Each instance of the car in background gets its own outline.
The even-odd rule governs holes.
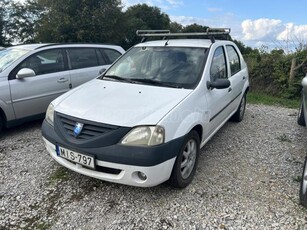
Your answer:
[[[299,110],[297,118],[297,123],[302,126],[306,126],[307,116],[307,75],[303,78],[302,83],[301,103]],[[303,206],[307,207],[307,156],[305,159],[302,176],[300,188],[300,202]]]
[[[50,102],[67,91],[95,78],[112,63],[125,52],[121,47],[113,45],[83,44],[30,44],[9,47],[0,51],[0,132],[3,127],[10,127],[28,120],[39,118],[43,117]]]
[[[168,181],[175,187],[184,188],[190,184],[195,174],[200,150],[215,133],[230,119],[239,122],[243,120],[249,83],[247,65],[235,43],[228,40],[216,40],[213,36],[221,34],[229,35],[230,30],[221,29],[219,33],[215,32],[195,33],[175,33],[155,31],[142,31],[137,33],[143,37],[142,43],[136,45],[119,58],[112,66],[99,77],[59,97],[49,104],[42,127],[42,133],[46,148],[54,160],[66,167],[79,173],[99,179],[133,186],[150,187]],[[160,36],[168,39],[145,42],[145,37]],[[186,38],[187,36],[208,36],[204,39]],[[171,39],[174,37],[182,39]]]

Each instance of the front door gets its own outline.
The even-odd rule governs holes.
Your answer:
[[[70,89],[70,74],[66,67],[64,55],[63,51],[60,49],[53,49],[51,50],[46,50],[32,55],[19,64],[17,68],[14,69],[10,75],[9,82],[11,93],[12,102],[16,117],[18,119],[45,113],[48,106],[51,101]],[[23,68],[30,68],[35,72],[35,76],[21,79],[16,79],[16,73]]]

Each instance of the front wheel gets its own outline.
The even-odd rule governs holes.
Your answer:
[[[307,156],[305,159],[303,170],[301,182],[300,189],[300,203],[305,207],[307,207]]]
[[[1,115],[0,113],[0,135],[4,127],[4,120],[2,116]]]
[[[242,98],[239,106],[237,110],[230,119],[231,121],[240,122],[243,120],[245,112],[246,106],[246,94],[245,92]]]
[[[198,162],[198,158],[200,146],[200,142],[198,133],[196,131],[192,130],[187,136],[184,141],[181,149],[178,155],[174,165],[172,173],[170,178],[170,182],[173,187],[182,188],[183,188],[189,185],[193,179],[194,175],[195,175],[196,167]]]

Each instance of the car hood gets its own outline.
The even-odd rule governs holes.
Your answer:
[[[193,91],[190,89],[180,89],[138,84],[131,84],[127,83],[95,79],[87,83],[70,92],[66,95],[65,94],[56,100],[54,104],[56,111],[71,116],[102,123],[120,126],[131,127],[141,125],[155,125],[171,110],[187,96]]]

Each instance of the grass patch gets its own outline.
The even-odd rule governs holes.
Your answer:
[[[288,99],[271,96],[263,93],[255,92],[249,92],[247,95],[247,102],[251,104],[260,104],[267,105],[280,106],[289,108],[293,108],[295,109],[299,108],[300,102],[300,100],[298,99]]]
[[[288,138],[286,134],[283,134],[277,137],[277,139],[281,142],[286,142],[291,143],[292,141]]]
[[[302,176],[295,176],[297,177],[293,177],[293,181],[296,182],[300,183],[302,179]]]
[[[68,179],[67,169],[63,167],[61,167],[57,168],[51,175],[50,177],[50,181],[53,185],[54,184],[60,181],[64,181]]]

